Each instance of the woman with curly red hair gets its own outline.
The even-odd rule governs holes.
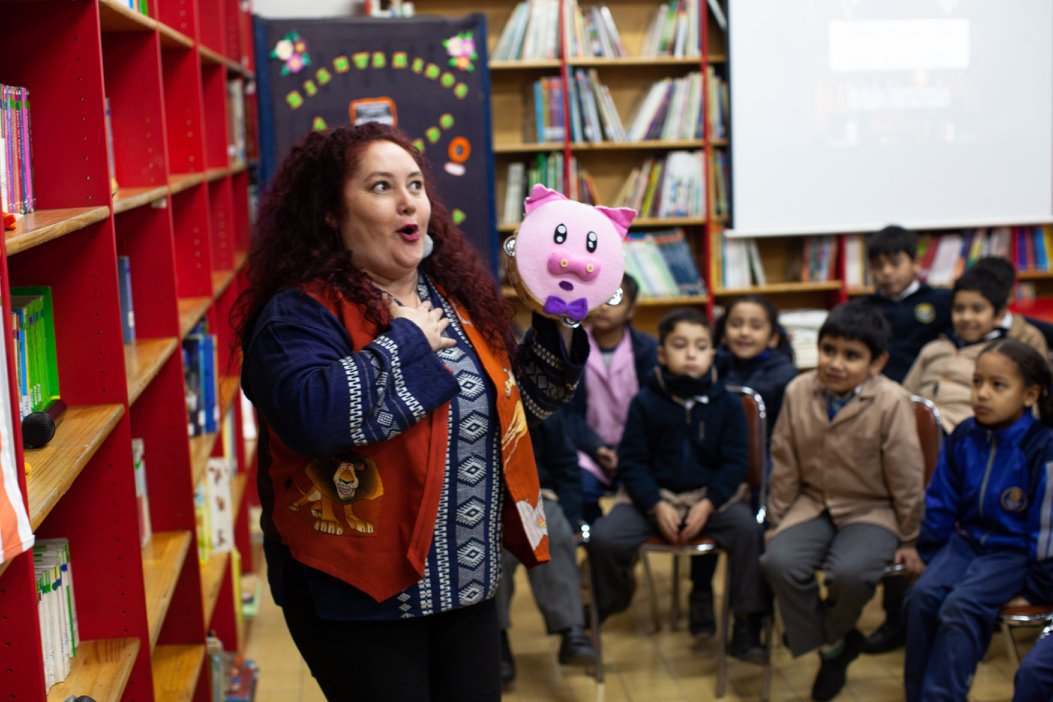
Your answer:
[[[571,397],[588,351],[584,333],[538,315],[518,346],[510,327],[510,310],[492,279],[428,186],[425,159],[398,129],[372,123],[309,134],[286,158],[262,204],[257,237],[249,262],[249,287],[239,300],[237,330],[244,356],[242,383],[260,416],[259,478],[269,582],[295,641],[328,699],[496,700],[500,699],[497,616],[493,598],[501,575],[501,540],[527,565],[547,560],[547,535],[527,425],[548,415]]]

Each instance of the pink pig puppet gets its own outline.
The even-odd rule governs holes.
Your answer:
[[[525,201],[525,216],[515,236],[509,238],[504,245],[508,278],[523,301],[544,315],[562,320],[570,326],[578,326],[590,310],[608,302],[620,300],[620,285],[624,271],[623,241],[636,212],[629,208],[611,208],[587,205],[568,199],[560,193],[536,183]]]

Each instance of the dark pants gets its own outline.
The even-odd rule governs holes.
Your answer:
[[[905,618],[907,629],[904,679],[908,702],[919,700],[926,702],[955,702],[966,699],[978,663],[989,644],[999,609],[1022,589],[1026,573],[1026,554],[1003,551],[985,551],[960,535],[954,534],[931,561],[922,575],[906,595]]]
[[[1016,674],[1014,682],[1015,692],[1012,702],[1047,702],[1053,698],[1053,634],[1048,633],[1037,641],[1032,649],[1022,662]]]
[[[287,568],[283,612],[293,640],[329,702],[380,702],[410,700],[417,702],[496,702],[501,699],[497,614],[494,599],[469,607],[429,616],[393,621],[339,621],[318,619],[306,580],[298,583],[293,570]]]
[[[616,483],[609,486],[603,483],[590,471],[581,468],[582,490],[582,518],[590,525],[602,516],[602,511],[599,505],[599,500],[604,496],[614,493]]]
[[[629,606],[634,590],[632,568],[638,557],[639,547],[650,535],[658,533],[654,523],[631,504],[619,504],[593,526],[589,547],[589,556],[596,579],[595,586],[598,608],[602,616],[622,611]],[[770,596],[759,573],[758,560],[763,539],[761,529],[744,503],[734,503],[721,512],[711,514],[702,534],[713,537],[727,553],[731,579],[731,608],[736,615],[767,613],[770,609]]]

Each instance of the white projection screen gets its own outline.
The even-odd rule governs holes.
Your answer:
[[[1053,222],[1053,0],[729,0],[733,220],[730,235],[752,236],[873,231],[893,222],[917,229]]]

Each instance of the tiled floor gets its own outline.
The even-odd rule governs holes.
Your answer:
[[[696,645],[683,629],[652,634],[645,588],[641,587],[630,611],[611,618],[602,629],[608,680],[600,686],[582,669],[560,667],[556,661],[559,638],[546,636],[523,569],[519,569],[512,618],[511,643],[518,670],[517,680],[505,690],[504,699],[516,702],[702,702],[715,699],[716,662],[710,647]],[[246,656],[256,660],[262,672],[256,702],[323,702],[323,697],[291,641],[280,613],[265,586],[258,617],[247,626]],[[878,656],[862,656],[850,667],[848,684],[837,700],[883,702],[901,699],[903,650]],[[986,661],[980,664],[970,699],[975,702],[1007,702],[1012,696],[1012,668],[1000,635],[996,637]],[[785,648],[776,649],[772,700],[807,700],[818,663],[815,653],[794,660]],[[759,699],[762,681],[762,667],[730,660],[727,702]],[[660,567],[670,559],[654,559],[663,613],[669,604],[669,569]],[[879,598],[874,599],[864,613],[860,628],[868,632],[882,621]]]

